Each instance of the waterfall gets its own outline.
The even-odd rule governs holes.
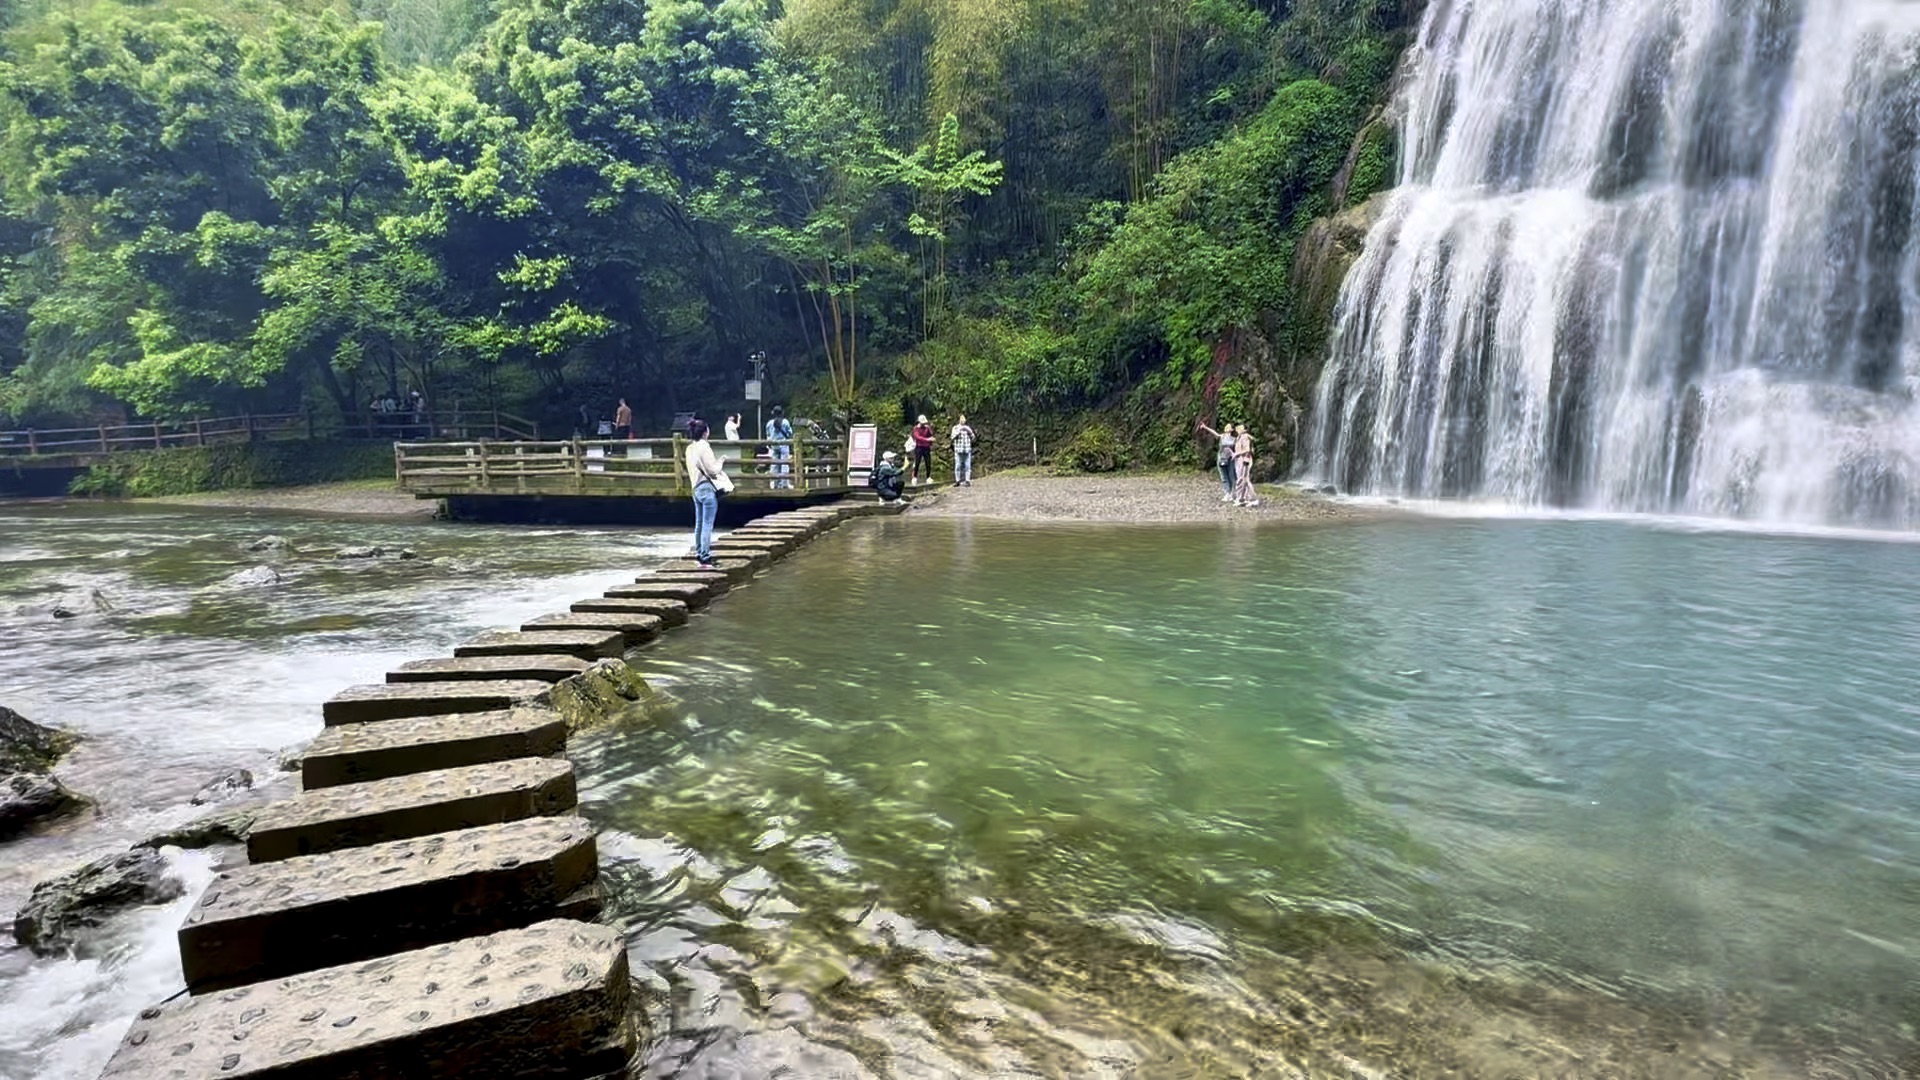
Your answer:
[[[1345,285],[1304,451],[1313,475],[1350,491],[1800,522],[1920,529],[1920,248],[1914,223],[1920,122],[1920,5],[1900,0],[1430,0],[1397,97],[1401,143],[1400,181]]]

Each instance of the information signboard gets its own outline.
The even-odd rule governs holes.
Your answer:
[[[878,437],[876,424],[852,425],[849,431],[849,447],[848,468],[850,483],[864,483],[876,461]]]
[[[744,400],[751,401],[762,401],[762,382],[758,379],[745,380],[744,389]]]

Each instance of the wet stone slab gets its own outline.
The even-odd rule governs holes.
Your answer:
[[[518,679],[556,682],[585,670],[591,662],[573,655],[555,653],[522,655],[489,655],[427,659],[409,662],[388,673],[386,677],[389,683]]]
[[[278,1080],[363,1080],[441,1077],[497,1078],[591,1076],[620,1071],[635,1048],[628,1018],[629,970],[623,938],[615,928],[552,919],[523,928],[155,1006],[140,1013],[103,1074],[112,1080],[196,1080],[270,1076]]]
[[[520,655],[565,654],[589,660],[618,657],[625,651],[624,636],[616,631],[573,630],[531,631],[491,631],[480,634],[456,647],[453,654],[457,657]]]
[[[578,601],[571,605],[571,612],[584,614],[652,615],[661,619],[666,627],[675,627],[683,625],[688,621],[690,608],[684,601],[672,599],[607,598],[603,597]]]
[[[407,718],[326,728],[307,748],[301,764],[302,786],[308,790],[520,758],[553,756],[565,750],[568,727],[564,718],[549,709],[519,708],[491,712]]]
[[[712,587],[704,583],[673,581],[652,581],[642,578],[632,585],[615,586],[606,592],[606,597],[613,599],[674,600],[686,605],[689,609],[698,610],[706,606],[716,594]]]
[[[743,541],[737,542],[715,541],[711,549],[711,555],[722,560],[742,560],[752,563],[756,569],[765,568],[775,560],[777,554],[770,548]]]
[[[489,711],[536,703],[548,691],[550,684],[535,680],[484,680],[360,685],[343,690],[323,705],[323,723],[329,726],[373,722],[409,717]]]
[[[691,559],[671,561],[660,566],[657,572],[672,574],[676,573],[703,572],[724,575],[732,584],[739,584],[751,578],[758,569],[752,562],[745,560],[720,558],[715,562],[715,569],[703,571],[698,563]]]
[[[716,598],[730,590],[732,583],[728,581],[724,575],[705,571],[652,573],[643,575],[635,579],[637,584],[646,585],[662,584],[695,585],[706,589],[710,598]]]
[[[548,758],[524,758],[318,789],[263,808],[248,836],[248,858],[255,864],[530,818],[570,813],[576,808],[577,796],[573,766],[567,761]]]
[[[567,910],[572,898],[594,884],[598,868],[593,826],[576,817],[530,819],[239,868],[216,875],[177,933],[184,976],[193,993],[200,994],[526,925],[565,914],[591,918],[596,911]]]
[[[522,624],[520,630],[531,632],[550,630],[611,630],[621,632],[629,649],[657,638],[668,624],[662,614],[642,613],[607,613],[565,612],[541,616]],[[683,622],[686,610],[684,605],[677,605]]]

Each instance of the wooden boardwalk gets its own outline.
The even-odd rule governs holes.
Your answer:
[[[368,413],[322,423],[310,412],[244,414],[169,422],[156,421],[50,429],[0,430],[0,465],[14,470],[82,468],[121,453],[251,442],[327,438],[389,441],[431,437],[536,439],[539,431],[536,422],[496,410],[453,410],[429,411],[416,420],[408,413]]]
[[[499,442],[486,440],[395,443],[396,479],[401,489],[423,498],[482,496],[551,496],[689,499],[693,490],[683,462],[687,439],[677,437],[628,440],[598,439]],[[803,500],[849,493],[844,445],[799,438],[783,441],[712,441],[736,487],[731,499]],[[789,457],[754,456],[759,447],[788,451]]]

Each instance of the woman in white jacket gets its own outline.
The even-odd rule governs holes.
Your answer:
[[[717,569],[717,563],[710,552],[719,492],[731,488],[731,483],[725,477],[723,468],[708,442],[709,426],[704,420],[694,419],[689,426],[689,434],[692,440],[685,451],[685,463],[688,477],[692,481],[695,510],[695,557],[702,568]]]

